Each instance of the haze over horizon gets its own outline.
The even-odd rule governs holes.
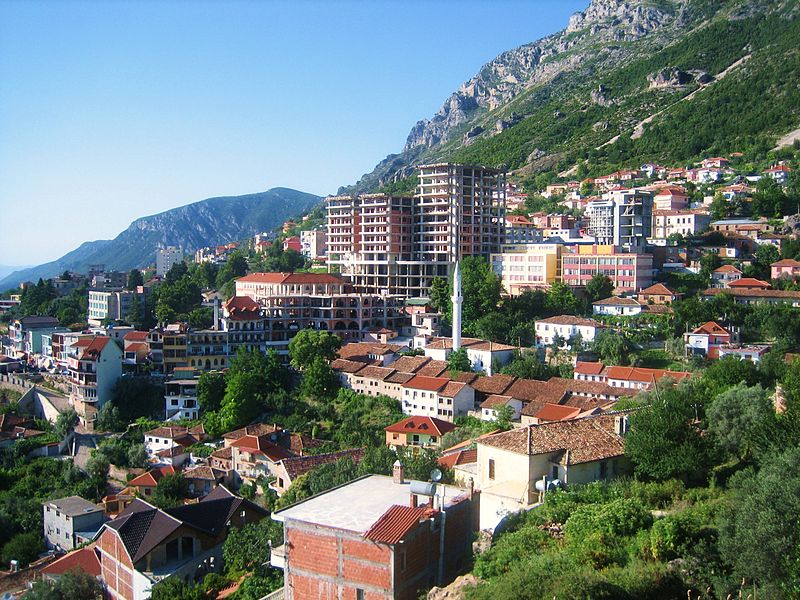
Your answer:
[[[415,121],[432,116],[446,97],[496,55],[564,28],[570,14],[585,8],[589,1],[503,0],[499,2],[389,3],[340,2],[202,3],[5,2],[0,7],[0,78],[9,85],[0,99],[0,207],[0,253],[4,264],[37,264],[57,258],[87,240],[112,238],[137,218],[210,197],[244,194],[281,186],[324,195],[357,180],[387,154],[399,151]],[[32,226],[36,227],[36,243],[30,243]],[[515,19],[500,18],[513,10]]]

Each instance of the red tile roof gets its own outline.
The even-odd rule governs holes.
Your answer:
[[[176,471],[173,466],[169,465],[154,469],[146,472],[130,480],[127,485],[137,487],[141,486],[148,487],[155,487],[160,479],[169,474],[174,474]]]
[[[503,394],[513,383],[516,379],[514,376],[502,374],[497,374],[490,376],[480,376],[471,383],[471,386],[478,392],[489,395],[496,394]]]
[[[71,571],[77,570],[99,578],[101,574],[101,564],[93,543],[80,549],[72,551],[44,567],[41,571],[42,575],[59,576]]]
[[[745,277],[729,282],[728,285],[731,288],[769,289],[770,285],[769,283],[755,278]]]
[[[713,321],[709,321],[698,327],[692,331],[692,334],[724,335],[730,335],[728,331],[720,325]]]
[[[448,432],[456,429],[456,425],[433,417],[417,416],[412,416],[386,427],[384,431],[396,433],[412,433],[433,434],[441,436]]]
[[[451,469],[458,465],[477,463],[477,451],[476,447],[471,449],[459,450],[459,451],[440,457],[437,461],[440,466]]]
[[[439,392],[439,395],[445,398],[455,398],[467,385],[466,383],[455,381],[449,381],[444,388],[444,389]]]
[[[123,339],[130,342],[141,342],[146,341],[149,335],[149,331],[130,331],[125,335]]]
[[[298,477],[320,466],[346,458],[350,458],[357,464],[359,464],[364,454],[364,448],[357,448],[330,453],[306,456],[294,457],[288,458],[280,461],[289,477],[292,481]]]
[[[653,383],[665,377],[669,377],[676,380],[679,380],[691,377],[693,373],[687,372],[671,371],[667,370],[636,367],[612,366],[607,369],[606,375],[608,379],[628,381],[634,381],[646,383]]]
[[[378,519],[364,535],[365,538],[375,542],[393,545],[398,543],[407,534],[426,518],[431,509],[424,507],[413,507],[398,505],[393,505]]]
[[[605,327],[601,323],[593,319],[578,317],[570,315],[559,315],[543,319],[537,320],[536,323],[542,323],[564,325],[585,326],[599,328]]]
[[[96,336],[92,338],[83,338],[78,340],[73,346],[77,348],[83,348],[83,351],[78,354],[80,360],[96,360],[111,338],[107,336]]]
[[[800,267],[800,261],[792,259],[783,259],[771,264],[771,267]]]
[[[274,462],[293,456],[291,453],[269,440],[268,435],[255,436],[253,435],[244,435],[231,444],[230,447],[235,447],[248,452],[262,454]]]
[[[487,409],[493,409],[493,408],[505,406],[512,398],[508,396],[494,394],[489,396],[481,403],[480,407]]]
[[[676,296],[681,295],[670,289],[662,283],[656,283],[649,287],[640,291],[638,295],[655,295]]]
[[[444,389],[450,381],[448,378],[438,377],[431,377],[418,375],[413,378],[403,385],[404,388],[425,390],[430,391],[440,391]]]
[[[560,463],[569,465],[595,461],[624,455],[624,439],[614,432],[614,416],[599,416],[563,421],[553,422],[519,428],[492,436],[478,443],[526,455],[536,455],[554,453],[559,453],[557,459]]]
[[[541,421],[560,421],[574,418],[582,411],[578,408],[547,403],[533,415],[533,416]]]
[[[578,374],[591,375],[600,375],[605,367],[604,363],[598,362],[591,362],[577,361],[573,372]]]
[[[741,271],[732,265],[725,264],[714,270],[715,273],[737,273],[741,274]]]
[[[724,294],[728,294],[734,297],[769,298],[796,301],[800,300],[800,292],[788,290],[758,289],[719,288],[709,288],[701,293],[702,297],[713,296]]]
[[[448,371],[448,363],[445,361],[435,360],[431,360],[416,371],[416,375],[427,377],[438,377]]]
[[[254,320],[260,318],[260,308],[257,302],[248,296],[234,296],[225,303],[224,307],[229,314],[229,317],[234,320]]]
[[[429,357],[421,356],[402,356],[391,363],[391,367],[399,372],[406,373],[414,373],[421,368],[431,360]]]

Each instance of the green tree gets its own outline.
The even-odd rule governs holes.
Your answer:
[[[742,360],[735,356],[729,355],[715,361],[706,368],[700,382],[700,387],[705,393],[705,398],[710,399],[738,384],[743,383],[747,386],[753,386],[759,383],[760,375],[756,366],[751,361]]]
[[[691,384],[683,382],[676,386],[666,386],[662,383],[645,397],[647,407],[630,415],[630,429],[625,439],[625,453],[633,463],[637,475],[644,477],[661,480],[673,477],[689,480],[701,480],[707,469],[713,464],[709,438],[703,435],[694,420],[699,416],[698,397]]]
[[[775,412],[767,392],[759,386],[749,387],[741,383],[715,397],[707,412],[709,428],[719,446],[726,454],[738,458],[745,458],[753,448],[756,437],[774,426]]]
[[[141,417],[161,419],[164,413],[164,396],[163,381],[147,376],[126,376],[118,379],[112,390],[110,401],[119,413],[119,418],[125,423],[130,423]]]
[[[444,315],[450,314],[450,287],[447,280],[441,277],[434,277],[431,283],[429,294],[432,307],[438,312]]]
[[[44,550],[44,544],[40,532],[32,532],[18,533],[2,547],[2,559],[6,564],[13,560],[17,560],[20,567],[26,567],[31,562],[37,559],[39,554]]]
[[[779,184],[772,177],[762,177],[756,185],[756,190],[753,194],[751,205],[751,209],[753,216],[763,216],[771,218],[780,218],[786,214],[790,214],[793,208],[788,198]]]
[[[205,371],[200,376],[197,386],[197,398],[200,408],[204,411],[217,411],[220,407],[226,391],[226,381],[225,376],[222,372],[216,371]]]
[[[615,365],[626,365],[629,361],[629,356],[631,349],[630,344],[624,336],[609,330],[601,330],[596,335],[592,345],[593,351],[598,354],[602,361]]]
[[[184,499],[188,494],[188,483],[181,472],[166,474],[159,480],[151,498],[151,502],[158,507],[164,509],[182,505]]]
[[[501,373],[525,379],[533,379],[545,381],[557,375],[557,371],[550,367],[540,360],[538,354],[534,352],[529,351],[521,353],[516,352],[511,362],[502,368]]]
[[[66,437],[74,428],[75,425],[78,421],[78,416],[75,410],[70,408],[58,415],[54,428],[56,434],[62,439]]]
[[[787,598],[780,588],[781,584],[789,581],[794,567],[791,560],[796,554],[800,539],[796,522],[792,516],[800,514],[800,448],[792,447],[777,455],[768,457],[760,470],[747,469],[736,474],[730,481],[732,496],[722,517],[719,529],[719,548],[723,557],[733,568],[735,576],[754,582],[760,589],[757,597],[770,598]]]
[[[136,290],[138,286],[143,286],[144,282],[142,272],[135,268],[130,270],[127,281],[127,289],[132,291]]]
[[[455,351],[451,352],[447,359],[448,365],[448,370],[452,372],[472,372],[472,366],[465,348],[462,347]]]
[[[601,273],[595,273],[586,285],[586,292],[590,303],[610,297],[613,293],[614,287],[613,281],[607,276]]]
[[[318,356],[303,370],[300,391],[301,395],[310,399],[332,399],[335,395],[339,387],[339,380],[331,367],[323,357]]]
[[[30,590],[25,595],[26,600],[98,600],[103,597],[103,590],[97,579],[91,574],[76,569],[62,574],[56,580],[39,579],[34,582]]]
[[[283,525],[267,517],[239,528],[232,528],[223,546],[223,556],[226,568],[230,572],[242,573],[268,562],[272,548],[283,544]]]
[[[210,329],[213,325],[213,316],[214,312],[212,308],[204,307],[199,307],[190,311],[188,315],[188,324],[194,329]]]
[[[713,221],[722,220],[732,216],[732,206],[725,198],[721,192],[717,192],[714,197],[709,207],[712,222]]]
[[[483,316],[497,310],[500,299],[502,288],[501,278],[492,269],[489,263],[484,257],[465,257],[459,262],[462,276],[462,317],[464,328],[467,332]]]
[[[569,287],[561,281],[555,281],[546,294],[545,307],[549,314],[564,314],[573,315],[578,313],[580,304],[578,299]]]
[[[321,358],[327,361],[335,360],[338,351],[341,347],[341,338],[326,331],[319,331],[312,329],[303,329],[298,332],[289,344],[289,354],[292,365],[296,368],[301,369],[308,367],[316,358]]]
[[[125,424],[121,418],[118,410],[112,401],[108,401],[98,410],[95,425],[98,430],[103,431],[120,431],[125,428]]]
[[[201,586],[194,584],[188,584],[178,577],[170,577],[159,582],[151,588],[150,600],[205,600],[206,597]]]

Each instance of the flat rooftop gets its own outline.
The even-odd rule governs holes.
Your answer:
[[[272,514],[274,520],[283,522],[290,520],[345,530],[361,534],[366,533],[377,520],[393,505],[409,506],[412,481],[407,480],[402,484],[395,484],[392,477],[381,475],[370,475],[325,492]],[[438,492],[445,488],[445,507],[450,506],[455,497],[467,493],[466,489],[449,485],[445,486],[437,485]],[[420,497],[420,505],[425,501]]]

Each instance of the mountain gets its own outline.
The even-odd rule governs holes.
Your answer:
[[[599,173],[614,166],[637,165],[644,160],[683,163],[705,154],[770,151],[780,137],[800,127],[800,58],[795,41],[800,38],[800,4],[793,0],[593,0],[585,11],[572,16],[564,30],[499,55],[449,97],[434,116],[414,124],[401,153],[388,156],[353,186],[342,188],[342,192],[374,190],[413,174],[413,165],[444,160],[506,166],[522,178],[539,173],[570,170],[583,161],[582,172]]]
[[[0,281],[0,289],[7,289],[25,281],[32,281],[57,275],[68,269],[84,273],[90,264],[104,264],[108,270],[127,270],[154,264],[156,251],[159,246],[173,245],[181,247],[188,253],[202,247],[222,244],[250,237],[259,232],[270,230],[287,220],[311,209],[322,199],[318,196],[286,188],[274,188],[264,192],[238,196],[210,198],[136,220],[113,240],[88,241],[57,260],[31,268],[16,271]]]
[[[28,268],[28,266],[16,266],[0,265],[0,279],[16,271]]]

